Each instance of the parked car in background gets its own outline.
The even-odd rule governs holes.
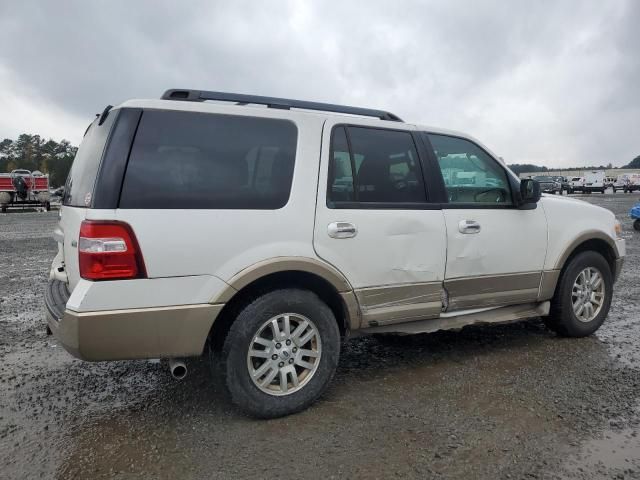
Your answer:
[[[546,193],[558,194],[562,193],[562,183],[555,179],[558,177],[546,176],[535,176],[531,178],[536,181],[540,186],[541,192]]]
[[[614,185],[616,181],[616,178],[614,177],[605,177],[604,181],[605,187],[606,188],[614,188]]]
[[[584,184],[584,178],[582,177],[571,177],[569,182],[570,186],[568,193],[581,192],[582,192]]]
[[[568,178],[563,176],[554,176],[553,179],[559,183],[560,183],[561,187],[561,194],[563,190],[568,192],[570,188],[570,184]]]
[[[622,175],[622,189],[626,194],[631,192],[640,190],[640,174],[632,173],[630,174],[626,174]]]
[[[604,194],[606,189],[605,184],[605,171],[586,171],[584,177],[583,193],[590,193],[599,192]]]
[[[637,203],[630,211],[630,216],[634,221],[633,226],[636,231],[640,231],[640,203]]]
[[[308,407],[326,391],[339,363],[341,339],[352,334],[407,334],[459,328],[473,323],[497,323],[541,316],[552,331],[569,338],[592,335],[605,321],[625,255],[625,242],[613,212],[588,203],[540,193],[539,185],[531,179],[520,180],[497,156],[467,134],[404,123],[394,114],[383,111],[278,98],[191,90],[168,90],[161,99],[131,100],[100,114],[88,128],[71,168],[54,236],[58,247],[44,295],[48,326],[63,347],[76,357],[91,361],[167,358],[174,377],[182,378],[188,370],[181,358],[205,356],[226,386],[234,403],[250,415],[266,418],[290,414]]]

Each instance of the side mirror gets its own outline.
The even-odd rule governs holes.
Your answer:
[[[540,186],[538,182],[532,179],[522,179],[520,183],[520,205],[518,206],[525,207],[530,205],[533,206],[540,200],[541,196],[541,191]]]

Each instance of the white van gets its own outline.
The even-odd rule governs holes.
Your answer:
[[[606,189],[605,184],[605,171],[589,171],[585,173],[583,189],[583,192],[588,193],[596,192],[600,192],[604,194]]]

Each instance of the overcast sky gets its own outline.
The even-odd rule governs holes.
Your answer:
[[[474,135],[510,163],[533,163],[559,167],[610,163],[623,166],[640,153],[640,0],[592,1],[351,1],[320,2],[170,1],[48,2],[0,0],[0,139],[27,132],[78,143],[89,121],[108,104],[116,105],[129,98],[158,98],[166,88],[196,88],[278,96],[388,109],[409,122],[461,130]]]

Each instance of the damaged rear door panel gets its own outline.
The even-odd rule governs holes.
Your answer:
[[[337,120],[327,120],[324,126],[321,165],[314,236],[314,247],[318,255],[341,271],[354,288],[362,313],[362,327],[378,326],[438,317],[442,309],[442,284],[444,277],[446,253],[446,229],[442,209],[430,202],[424,185],[423,166],[418,152],[422,146],[414,135],[415,126],[395,123],[392,130],[368,127],[366,119],[358,119],[357,125],[341,123]]]

